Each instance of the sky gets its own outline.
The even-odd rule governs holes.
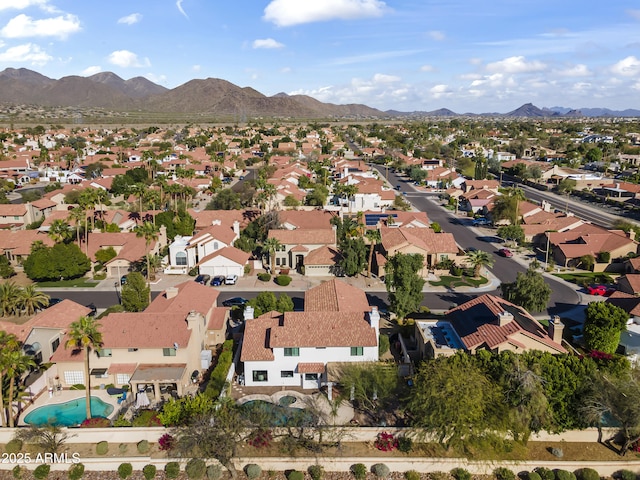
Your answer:
[[[220,78],[242,87],[251,87],[268,96],[280,93],[308,95],[326,103],[360,103],[383,110],[424,111],[447,108],[459,113],[509,112],[528,102],[540,107],[604,107],[613,109],[640,108],[640,0],[482,0],[111,0],[107,2],[68,0],[0,0],[0,68],[28,68],[55,79],[70,75],[88,76],[107,70],[125,79],[141,76],[170,89],[194,79]]]

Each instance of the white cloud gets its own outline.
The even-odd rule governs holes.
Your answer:
[[[486,70],[490,72],[503,73],[525,73],[541,71],[546,69],[546,65],[539,61],[526,61],[525,56],[512,56],[496,62],[490,63],[486,65]]]
[[[3,52],[0,52],[0,62],[19,62],[30,63],[34,65],[43,65],[54,59],[44,51],[37,45],[30,43],[12,47]]]
[[[390,83],[397,82],[401,80],[401,78],[397,76],[381,74],[375,74],[373,77],[373,83]]]
[[[253,41],[252,46],[255,49],[274,49],[283,48],[285,45],[271,38],[265,39],[257,39]]]
[[[630,9],[626,11],[626,13],[636,20],[640,20],[640,10],[634,9]]]
[[[336,19],[347,20],[381,16],[386,8],[385,2],[380,0],[328,0],[320,1],[282,0],[272,0],[265,9],[263,19],[281,27]]]
[[[445,84],[440,84],[436,85],[429,90],[433,98],[437,98],[436,99],[449,97],[454,93],[449,86]]]
[[[200,72],[202,67],[198,64],[196,64],[191,67],[192,71],[196,72]]]
[[[102,71],[102,67],[100,66],[91,66],[84,69],[81,73],[81,75],[86,76],[90,76],[98,73]]]
[[[11,38],[34,37],[57,37],[64,40],[68,35],[75,33],[81,30],[79,19],[74,15],[69,14],[48,19],[36,20],[24,14],[20,14],[9,21],[2,29],[0,33],[3,37]]]
[[[636,90],[640,91],[640,81],[639,81],[634,84],[633,84],[631,88],[635,90]]]
[[[125,68],[132,67],[146,67],[150,66],[150,62],[148,57],[141,61],[136,54],[127,50],[119,50],[111,53],[108,57],[109,62],[114,65]]]
[[[434,30],[433,31],[429,31],[428,34],[430,38],[436,41],[442,41],[446,39],[445,35],[442,31]]]
[[[582,64],[579,64],[566,68],[557,72],[559,76],[574,77],[581,77],[590,76],[591,72],[586,65]]]
[[[141,21],[142,17],[143,16],[139,13],[134,13],[120,18],[117,22],[119,24],[133,25]]]
[[[0,0],[0,11],[9,9],[22,10],[34,6],[40,7],[42,9],[49,12],[57,11],[57,9],[49,4],[48,0]]]
[[[628,56],[615,64],[611,67],[611,71],[615,74],[625,76],[635,76],[640,74],[640,59],[634,56]]]
[[[435,70],[434,66],[430,65],[427,64],[420,67],[420,71],[425,72],[434,72]]]
[[[280,71],[281,73],[286,74],[293,72],[292,71],[291,67],[284,67],[280,69]]]
[[[177,0],[176,3],[176,5],[178,9],[183,16],[188,19],[189,18],[184,9],[183,8],[182,3],[183,5],[184,0]]]

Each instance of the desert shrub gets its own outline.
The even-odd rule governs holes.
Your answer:
[[[578,480],[600,480],[600,476],[598,472],[594,469],[585,467],[577,470],[574,472]]]
[[[257,478],[261,475],[262,471],[261,467],[259,465],[255,464],[247,464],[244,469],[245,473],[250,480],[256,479]]]
[[[496,480],[515,480],[515,475],[513,471],[505,467],[499,467],[495,469],[494,468],[493,475],[495,476]]]
[[[105,428],[111,426],[111,423],[107,418],[101,417],[91,417],[93,418],[86,419],[81,423],[80,428]]]
[[[263,448],[267,447],[272,443],[273,437],[271,430],[261,428],[256,430],[247,441],[248,444],[256,448]]]
[[[527,480],[542,480],[542,478],[537,472],[533,471],[527,474]]]
[[[34,478],[38,480],[42,480],[47,478],[50,472],[50,465],[46,464],[40,464],[42,465],[37,466],[33,472],[33,474]]]
[[[199,458],[193,458],[188,461],[186,465],[185,470],[189,479],[202,479],[206,472],[206,465],[205,461]]]
[[[206,475],[208,480],[218,480],[222,478],[222,470],[220,466],[221,465],[209,465],[206,471]]]
[[[271,277],[272,276],[268,273],[261,273],[259,274],[258,275],[258,279],[261,281],[266,282],[270,281]]]
[[[146,440],[141,440],[141,441],[137,443],[137,451],[142,454],[149,452],[150,448],[149,442]]]
[[[430,480],[450,480],[451,477],[449,473],[440,471],[436,471],[432,472],[429,472],[428,476]]]
[[[71,465],[68,471],[68,476],[69,480],[80,480],[83,476],[85,468],[83,464],[81,463],[77,463],[79,464],[75,464]]]
[[[308,467],[308,472],[312,479],[313,480],[321,480],[324,475],[324,469],[322,466],[318,465],[312,465]]]
[[[359,463],[351,465],[350,470],[356,479],[357,480],[362,480],[366,479],[367,469],[365,465],[361,463]]]
[[[151,427],[162,426],[162,423],[158,417],[158,412],[151,410],[143,410],[133,419],[132,426],[137,427]]]
[[[398,440],[391,433],[383,431],[378,433],[375,442],[374,440],[374,445],[378,450],[387,452],[388,451],[392,451],[398,447]]]
[[[24,468],[19,465],[16,465],[12,470],[12,474],[13,478],[18,479],[22,479],[23,475],[23,474],[26,469],[22,469]]]
[[[556,480],[576,480],[576,477],[574,473],[566,470],[559,469],[555,470]]]
[[[119,453],[122,454],[126,453],[128,449],[128,445],[124,443],[120,443],[118,447]]]
[[[142,471],[145,479],[147,480],[151,480],[155,478],[157,471],[157,469],[155,465],[149,464],[143,467]]]
[[[409,437],[404,436],[400,436],[397,440],[398,450],[403,453],[410,453],[413,448],[413,440]]]
[[[180,466],[178,462],[168,462],[165,466],[164,470],[166,478],[170,479],[174,479],[177,478],[180,472]]]
[[[131,463],[123,463],[119,465],[118,470],[118,474],[121,479],[125,479],[129,477],[133,473],[133,469]]]
[[[296,470],[293,470],[289,472],[288,471],[287,480],[304,480],[304,473],[300,471]]]
[[[96,446],[96,454],[101,455],[105,455],[108,453],[109,447],[108,442],[106,441],[100,441]]]
[[[384,334],[380,334],[379,337],[379,346],[378,353],[379,351],[379,356],[382,356],[388,352],[390,347],[390,343],[389,338],[388,336]]]
[[[620,480],[636,480],[637,477],[635,472],[632,471],[627,469],[624,469],[614,473],[613,477]]]
[[[414,470],[409,470],[404,473],[404,476],[406,480],[420,480],[420,477],[421,479],[420,473]]]
[[[550,451],[552,455],[558,458],[562,458],[564,454],[562,448],[559,448],[555,447],[550,449],[552,450]]]
[[[23,443],[23,441],[19,439],[11,439],[5,446],[5,453],[18,453],[22,451]]]
[[[538,467],[534,469],[535,474],[536,473],[540,476],[542,480],[555,480],[555,473],[551,470],[549,468],[543,467]]]
[[[375,476],[379,478],[386,478],[388,477],[390,473],[390,469],[389,468],[386,464],[382,463],[375,463],[371,468],[372,474],[373,472]]]
[[[280,286],[287,286],[291,283],[292,279],[290,276],[286,275],[278,275],[275,279],[276,284]]]
[[[457,480],[471,480],[472,477],[470,472],[463,468],[453,468],[450,473]]]
[[[169,434],[165,433],[160,437],[158,442],[159,446],[160,451],[167,451],[171,449],[174,443],[174,437]]]

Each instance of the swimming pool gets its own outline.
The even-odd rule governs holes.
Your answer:
[[[73,426],[81,424],[86,418],[86,398],[85,397],[59,404],[48,405],[37,408],[25,416],[24,422],[31,425],[42,425],[51,424],[57,426]],[[90,401],[92,417],[107,417],[113,412],[114,407],[98,398],[92,396]]]

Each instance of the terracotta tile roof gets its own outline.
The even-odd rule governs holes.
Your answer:
[[[338,279],[332,279],[306,291],[304,299],[304,310],[308,312],[342,311],[343,312],[351,311],[362,312],[371,310],[366,294],[363,290],[348,284]]]
[[[332,227],[330,221],[335,215],[330,212],[322,210],[304,211],[306,210],[285,210],[278,213],[280,225],[289,224],[296,228],[309,229],[331,229]]]
[[[195,229],[199,230],[207,227],[213,225],[213,222],[219,220],[223,226],[232,227],[235,220],[240,221],[240,227],[244,228],[252,221],[260,216],[260,211],[247,209],[243,210],[208,210],[196,211],[190,208],[188,212],[196,221]]]
[[[194,310],[205,316],[217,305],[217,299],[219,295],[219,290],[200,284],[194,281],[188,281],[176,286],[178,293],[171,298],[167,298],[167,290],[157,296],[145,310],[148,313],[175,313],[181,315],[184,319],[189,312]]]
[[[405,246],[412,245],[424,250],[427,254],[438,253],[458,253],[458,248],[454,236],[450,233],[437,233],[429,228],[409,228],[402,227],[398,228],[380,228],[382,246],[387,252],[399,249]]]
[[[268,233],[268,238],[277,238],[282,245],[312,245],[316,244],[335,245],[336,241],[336,234],[334,229],[307,229],[285,230],[279,230],[271,229]]]
[[[0,216],[24,216],[27,211],[25,204],[0,204]]]
[[[486,293],[446,312],[446,317],[451,323],[462,340],[466,348],[470,350],[486,345],[491,349],[496,348],[502,344],[509,343],[520,346],[525,345],[517,338],[521,335],[540,343],[546,347],[559,353],[566,353],[565,348],[552,340],[542,326],[525,310],[504,299]],[[505,311],[513,315],[514,319],[501,327],[498,323],[498,315]]]
[[[636,294],[640,293],[640,274],[627,274],[618,278],[617,281],[620,285],[622,290],[627,292],[627,293],[631,293]],[[627,288],[630,290],[629,292]]]
[[[31,245],[36,241],[41,241],[48,246],[53,246],[54,244],[53,240],[45,233],[35,230],[18,230],[14,231],[4,230],[0,230],[0,251],[9,251],[14,255],[29,256],[31,249]]]
[[[338,250],[327,246],[323,246],[310,252],[304,259],[304,265],[312,265],[321,266],[328,265],[332,266],[337,264],[341,259],[341,255]]]
[[[224,247],[206,256],[198,262],[198,266],[204,264],[212,259],[220,256],[230,260],[240,265],[245,265],[248,261],[252,254],[243,251],[234,247]]]
[[[611,232],[607,232],[600,234],[588,234],[580,236],[576,243],[568,243],[554,244],[555,248],[559,248],[566,258],[578,258],[584,255],[591,255],[596,256],[601,252],[609,252],[617,250],[626,246],[629,252],[635,253],[638,247],[637,243],[627,237]]]
[[[304,245],[296,245],[295,247],[291,248],[291,250],[290,251],[295,253],[296,252],[309,252],[309,250],[308,248],[303,246]]]
[[[640,257],[636,257],[628,260],[629,263],[635,271],[636,271],[640,270]]]
[[[229,245],[235,240],[236,236],[232,228],[232,227],[224,225],[212,225],[205,228],[192,237],[190,241],[190,248],[195,246],[199,243],[211,241],[215,240],[219,240],[228,245]]]
[[[33,205],[33,206],[40,210],[48,208],[52,208],[56,206],[57,204],[49,199],[45,198],[41,198],[30,203]]]
[[[212,312],[212,314],[207,327],[210,330],[221,330],[225,327],[228,316],[230,309],[225,307],[215,307]]]
[[[297,366],[298,373],[325,373],[325,364],[321,362],[316,363],[312,362],[304,363],[306,362],[300,362]]]
[[[135,371],[138,365],[137,363],[112,363],[108,369],[108,373],[113,375],[114,374],[133,374]]]
[[[274,361],[274,356],[272,351],[269,347],[269,336],[272,329],[278,327],[282,313],[273,311],[262,315],[255,319],[246,321],[240,361],[244,362],[249,361]]]

